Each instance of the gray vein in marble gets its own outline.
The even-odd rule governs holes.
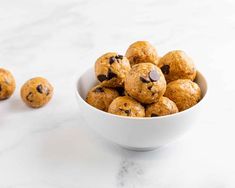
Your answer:
[[[137,186],[141,180],[141,179],[144,174],[143,167],[142,169],[141,165],[133,161],[127,160],[129,159],[125,159],[121,161],[120,168],[117,175],[117,181],[118,187],[135,187],[137,183]]]

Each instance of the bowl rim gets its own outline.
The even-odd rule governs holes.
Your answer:
[[[182,114],[188,113],[202,105],[207,97],[208,93],[208,82],[205,77],[203,73],[201,71],[197,70],[197,71],[201,76],[205,82],[206,88],[205,93],[203,97],[198,103],[191,107],[183,111],[172,114],[167,115],[163,116],[151,117],[136,117],[122,116],[106,112],[98,109],[87,103],[81,96],[78,90],[78,86],[79,82],[83,75],[93,69],[93,67],[89,67],[91,68],[86,69],[86,71],[85,71],[81,74],[79,76],[75,83],[76,95],[77,96],[79,100],[81,100],[84,105],[92,110],[94,110],[99,113],[116,118],[122,119],[139,120],[154,120],[170,118],[172,117],[179,116]]]

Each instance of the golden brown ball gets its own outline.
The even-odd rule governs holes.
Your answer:
[[[110,113],[123,116],[138,117],[144,117],[145,115],[145,108],[138,102],[132,98],[127,96],[120,96],[122,97],[118,97],[115,99],[113,101],[110,105],[108,111]]]
[[[145,104],[149,104],[152,103],[157,102],[160,97],[162,97],[165,91],[166,87],[166,82],[164,76],[161,71],[158,67],[151,63],[141,63],[134,65],[129,73],[127,74],[125,82],[125,89],[128,94],[129,95],[138,101]]]
[[[16,86],[14,77],[13,76],[10,71],[6,70],[7,69],[0,68],[0,100],[4,100],[9,98],[14,93],[15,89]]]
[[[192,80],[186,79],[178,79],[178,80],[170,82],[167,86],[164,96],[175,102],[180,112],[187,109],[193,106],[199,102],[201,98],[201,90],[197,83],[190,81]]]
[[[163,116],[173,114],[178,112],[178,109],[175,103],[166,97],[161,97],[158,102],[151,104],[146,107],[146,117],[150,117]]]
[[[86,99],[87,103],[98,109],[105,111],[108,111],[108,108],[110,104],[113,100],[119,96],[119,93],[115,89],[109,88],[104,87],[100,85],[98,85],[94,87],[88,92]]]
[[[110,52],[103,55],[96,60],[95,67],[95,73],[97,78],[101,83],[102,86],[109,87],[122,87],[127,73],[129,72],[130,68],[130,64],[128,59],[124,56],[118,54],[114,52]]]
[[[167,54],[162,57],[159,61],[158,67],[161,69],[166,79],[167,83],[179,79],[189,79],[193,81],[195,79],[196,75],[196,69],[194,64],[191,58],[184,52],[179,50],[175,50],[175,51],[168,52]]]
[[[158,55],[156,50],[154,46],[153,46],[147,41],[138,41],[130,45],[126,52],[126,56],[129,60],[131,65],[132,66],[139,63],[149,62],[154,64],[157,65],[158,61]]]
[[[40,77],[36,77],[29,80],[22,86],[21,91],[21,97],[24,102],[30,107],[35,108],[39,108],[47,104],[51,99],[53,95],[53,88],[51,84],[44,78]]]

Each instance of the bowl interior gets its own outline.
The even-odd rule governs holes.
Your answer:
[[[78,81],[77,86],[77,91],[79,95],[80,95],[83,100],[87,99],[86,98],[86,96],[89,90],[97,84],[98,84],[98,82],[95,76],[95,73],[93,68],[88,69],[83,75],[82,74]]]
[[[94,70],[95,69],[91,68],[86,71],[86,72],[81,75],[78,81],[77,86],[77,92],[84,101],[88,92],[91,88],[98,84],[98,82],[95,76]],[[203,99],[207,92],[207,83],[205,78],[202,74],[201,72],[197,71],[197,75],[195,81],[200,87],[202,92],[202,99]]]

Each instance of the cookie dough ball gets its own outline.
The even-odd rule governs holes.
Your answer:
[[[138,102],[130,97],[126,96],[121,96],[123,97],[118,97],[115,99],[113,101],[110,105],[108,111],[110,113],[123,116],[138,117],[144,117],[145,115],[145,108]]]
[[[110,52],[103,55],[99,58],[97,60],[95,64],[95,73],[97,77],[97,78],[101,83],[102,86],[109,87],[118,87],[123,86],[123,83],[127,73],[128,73],[130,69],[130,65],[129,60],[125,57],[114,52]]]
[[[130,45],[126,52],[126,56],[129,60],[131,65],[132,66],[139,63],[148,62],[152,63],[157,65],[158,61],[158,56],[155,48],[147,41],[138,41]]]
[[[86,99],[87,103],[98,109],[105,111],[108,111],[108,108],[110,104],[113,100],[119,96],[119,92],[114,89],[102,87],[101,85],[97,85],[89,91]]]
[[[176,113],[178,112],[178,109],[175,103],[166,97],[161,97],[158,102],[151,104],[146,107],[146,117],[150,117],[163,116]]]
[[[0,100],[3,100],[8,98],[14,93],[15,89],[15,80],[12,74],[7,70],[0,68]]]
[[[140,102],[146,104],[157,102],[160,97],[162,97],[165,91],[166,87],[166,82],[164,76],[161,71],[158,67],[151,63],[141,63],[133,66],[131,70],[126,77],[125,84],[125,89],[128,94],[135,99]]]
[[[184,79],[178,79],[178,80],[171,82],[167,85],[167,88],[165,94],[163,95],[167,97],[170,99],[175,102],[180,112],[181,111],[185,110],[193,106],[197,103],[198,103],[201,98],[201,90],[199,86],[194,82],[190,81],[192,80]]]
[[[21,91],[21,97],[24,102],[30,107],[34,108],[38,108],[43,106],[48,103],[51,99],[53,95],[53,88],[51,84],[45,79],[41,77],[36,77],[29,80],[22,86]]]
[[[174,50],[176,51],[172,51],[163,56],[159,61],[158,67],[161,69],[166,79],[167,83],[179,79],[189,79],[193,81],[195,79],[196,75],[196,69],[194,64],[192,60],[189,56],[187,56],[185,52],[178,50]]]

